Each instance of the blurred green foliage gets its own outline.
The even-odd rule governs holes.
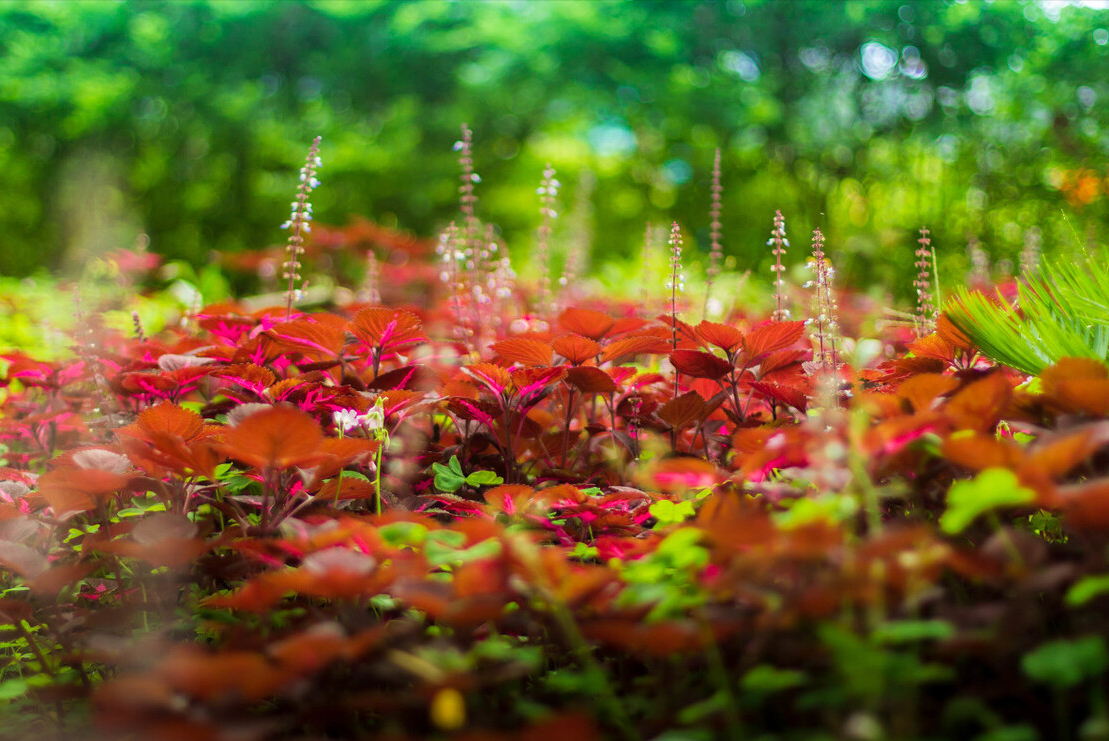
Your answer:
[[[814,225],[824,230],[846,281],[910,292],[915,229],[932,227],[945,281],[962,282],[968,236],[978,238],[995,259],[1015,260],[1030,228],[1039,227],[1048,252],[1098,238],[1105,214],[1109,81],[1098,72],[1109,62],[1109,17],[1079,2],[728,0],[721,2],[405,2],[389,0],[0,2],[0,214],[0,273],[22,275],[44,266],[55,269],[148,235],[153,251],[194,264],[206,263],[211,250],[244,250],[279,242],[298,167],[313,135],[323,135],[323,185],[313,198],[319,220],[339,224],[355,213],[431,235],[457,214],[457,156],[451,149],[463,121],[474,128],[480,216],[499,225],[519,263],[530,251],[540,216],[536,190],[545,161],[554,164],[564,185],[556,244],[593,234],[594,262],[637,255],[646,222],[683,224],[689,255],[708,254],[709,175],[714,147],[724,156],[724,244],[740,269],[765,269],[770,259],[764,247],[775,208],[784,212],[798,261]],[[577,192],[584,177],[597,183],[587,204]]]

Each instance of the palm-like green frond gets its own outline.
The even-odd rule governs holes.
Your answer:
[[[982,294],[960,289],[944,309],[947,316],[989,358],[1029,374],[1037,375],[1047,366],[1064,357],[1088,357],[1109,363],[1109,264],[1104,258],[1044,267],[1040,275],[1026,277],[1020,287],[1017,305],[1012,306],[999,296],[996,301]]]

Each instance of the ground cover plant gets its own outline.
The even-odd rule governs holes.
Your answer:
[[[918,306],[909,321],[863,336],[876,312],[835,282],[836,248],[815,231],[810,256],[789,241],[782,213],[766,215],[775,276],[762,312],[732,304],[714,322],[703,319],[710,292],[737,277],[718,268],[721,173],[717,163],[710,207],[714,259],[706,286],[685,286],[682,226],[670,227],[665,297],[631,301],[579,294],[574,280],[544,268],[535,286],[517,282],[496,232],[481,221],[471,131],[462,127],[459,216],[434,247],[365,222],[314,230],[309,202],[322,162],[317,138],[301,171],[284,253],[239,258],[249,270],[268,260],[284,290],[262,301],[228,300],[195,307],[160,331],[106,326],[93,306],[77,317],[70,354],[49,360],[16,350],[5,354],[0,483],[0,693],[15,736],[192,739],[392,738],[859,739],[1109,737],[1105,697],[1109,515],[1109,373],[1100,329],[1080,336],[1088,351],[1060,352],[1033,368],[1022,365],[1036,345],[1004,355],[1008,327],[991,306],[1023,312],[1026,334],[1041,316],[1092,316],[1100,280],[1052,267],[1025,288],[960,294],[938,313],[932,245],[925,230],[916,246]],[[362,282],[321,296],[302,284],[302,275],[357,258]],[[560,184],[549,166],[540,185],[538,240],[545,252]],[[124,250],[114,264],[137,279],[152,261]],[[789,285],[788,264],[808,265],[810,285]]]

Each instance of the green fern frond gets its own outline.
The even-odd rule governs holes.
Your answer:
[[[990,359],[1032,375],[1037,375],[1046,367],[1065,357],[1086,357],[1109,363],[1109,263],[1103,258],[1097,261],[1090,259],[1077,263],[1045,266],[1040,275],[1026,276],[1019,288],[1017,306],[1011,306],[999,295],[996,301],[980,293],[959,289],[955,298],[946,305],[945,312],[954,324]]]

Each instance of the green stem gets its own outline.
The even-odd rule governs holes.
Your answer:
[[[382,509],[381,484],[381,471],[383,455],[383,451],[385,446],[385,440],[381,440],[376,453],[375,478],[375,511],[377,515],[381,515]]]

